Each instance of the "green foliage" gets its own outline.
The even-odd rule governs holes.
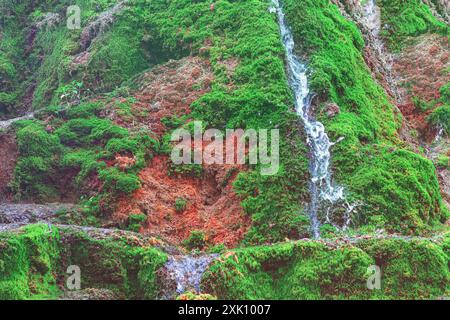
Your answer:
[[[134,174],[130,173],[130,174],[123,172],[118,169],[114,167],[115,168],[109,168],[103,169],[99,171],[99,178],[104,181],[104,188],[109,191],[114,192],[121,192],[127,194],[129,194],[136,190],[140,188],[141,184],[139,178]]]
[[[159,250],[151,247],[142,247],[134,244],[126,238],[112,238],[108,237],[99,239],[92,237],[85,233],[72,231],[69,229],[64,231],[67,237],[73,245],[65,246],[62,251],[62,256],[69,265],[78,265],[83,271],[83,287],[108,288],[129,298],[136,299],[138,298],[155,299],[157,294],[156,287],[156,270],[166,262],[167,256]]]
[[[142,223],[146,221],[147,217],[145,214],[130,214],[128,218],[128,230],[136,232],[139,232],[139,230],[141,227]]]
[[[363,221],[371,215],[381,214],[386,217],[387,227],[393,231],[416,232],[424,231],[428,225],[434,225],[440,221],[444,223],[445,215],[433,164],[429,161],[414,153],[406,150],[385,147],[383,148],[375,148],[371,150],[363,149],[360,156],[367,158],[356,171],[351,181],[352,191],[360,195],[366,205],[367,215],[360,217]]]
[[[437,160],[437,166],[443,168],[450,169],[450,156],[440,155]]]
[[[56,93],[59,97],[61,101],[66,101],[64,102],[69,103],[75,100],[80,100],[82,95],[83,83],[75,80],[70,83],[66,85],[62,86],[59,87],[56,91]]]
[[[103,237],[96,239],[81,231],[76,231],[69,228],[59,229],[52,227],[51,231],[47,225],[31,225],[13,232],[0,234],[0,299],[56,299],[60,294],[58,286],[65,286],[66,272],[67,265],[78,265],[82,272],[82,288],[109,288],[119,295],[132,299],[155,299],[158,292],[156,283],[156,271],[167,261],[167,256],[158,249],[150,247],[143,247],[125,237]],[[64,235],[64,243],[59,239]]]
[[[25,198],[29,196],[33,196],[40,200],[51,197],[56,192],[52,186],[53,175],[57,167],[62,147],[59,142],[58,138],[46,132],[43,127],[35,123],[30,123],[17,131],[17,140],[20,156],[16,166],[12,183],[12,189],[15,191],[18,198]]]
[[[59,177],[65,176],[67,171],[71,172],[71,180],[78,189],[84,186],[87,179],[96,174],[104,183],[103,188],[104,198],[117,193],[130,193],[141,187],[137,172],[145,166],[146,161],[150,159],[153,151],[159,148],[158,142],[152,138],[145,132],[137,132],[130,134],[128,130],[113,123],[108,119],[99,118],[102,102],[83,103],[66,109],[48,108],[42,112],[42,118],[49,117],[53,120],[47,125],[50,129],[46,131],[38,122],[26,121],[16,123],[20,155],[16,169],[13,186],[18,196],[25,198],[37,198],[43,200],[48,200],[50,196],[57,196]],[[126,168],[108,167],[107,161],[112,159],[117,155],[125,155],[135,160]]]
[[[384,27],[381,34],[388,40],[388,43],[393,50],[400,50],[405,39],[411,36],[417,36],[424,33],[431,32],[440,33],[444,35],[448,35],[448,26],[434,17],[429,7],[419,0],[382,0],[377,3],[381,9],[381,17]]]
[[[443,295],[449,279],[448,259],[439,246],[428,241],[379,240],[367,240],[354,246],[344,245],[332,248],[318,242],[292,242],[268,246],[252,247],[234,250],[234,254],[226,254],[214,261],[205,274],[202,282],[203,288],[220,299],[367,299],[371,298],[382,299],[433,299]],[[370,274],[368,268],[373,265],[381,266],[382,273],[382,290],[370,290],[365,287]]]
[[[427,121],[433,125],[438,128],[442,128],[446,134],[450,134],[450,104],[446,104],[438,107],[427,117]]]
[[[445,245],[441,247],[438,245],[429,241],[424,241],[416,240],[412,241],[394,240],[369,240],[362,242],[359,246],[373,258],[382,271],[382,291],[374,290],[373,298],[392,299],[425,299],[442,297],[449,283],[448,256],[444,253]]]
[[[190,251],[196,249],[201,250],[205,247],[207,243],[205,234],[201,231],[195,230],[193,230],[188,238],[183,241],[183,245],[186,249]]]
[[[121,138],[128,135],[128,131],[125,129],[113,124],[110,120],[95,118],[90,118],[86,119],[80,118],[72,119],[66,122],[54,132],[59,136],[62,143],[69,146],[85,146],[91,144],[104,144],[109,140],[113,138]]]
[[[55,298],[59,293],[54,274],[60,271],[57,263],[60,254],[59,241],[59,234],[56,228],[49,229],[48,225],[31,225],[13,233],[0,233],[0,299],[26,299],[36,296],[48,298]]]
[[[319,118],[323,122],[332,141],[344,137],[332,150],[332,167],[335,178],[347,188],[349,201],[357,199],[363,201],[365,205],[359,209],[359,215],[353,217],[353,224],[358,225],[366,223],[371,215],[384,215],[388,227],[397,231],[410,232],[411,228],[416,231],[426,229],[427,224],[432,225],[445,219],[445,213],[434,168],[428,160],[402,148],[402,143],[398,140],[397,131],[401,124],[394,114],[394,110],[384,91],[372,78],[370,70],[366,66],[363,56],[364,41],[360,32],[355,24],[345,19],[336,6],[325,0],[311,0],[299,1],[287,0],[285,3],[287,19],[291,24],[299,51],[307,54],[311,72],[310,81],[313,91],[319,95],[318,102],[332,101],[339,106],[341,112],[331,119],[320,113]],[[392,6],[401,6],[399,1]],[[386,7],[392,7],[390,3],[386,3]]]
[[[181,197],[178,197],[175,201],[175,207],[177,212],[180,213],[184,212],[186,210],[187,202],[188,204],[187,200]]]

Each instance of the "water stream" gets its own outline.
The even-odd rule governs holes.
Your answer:
[[[172,299],[179,295],[189,291],[197,294],[201,293],[200,286],[203,274],[211,263],[219,255],[215,254],[203,254],[201,255],[179,255],[171,256],[165,266],[167,278],[165,280],[165,290],[163,290],[163,299]],[[176,288],[172,288],[171,284],[175,284]]]
[[[310,151],[310,172],[311,176],[310,187],[311,200],[308,211],[310,216],[312,233],[315,238],[319,238],[321,221],[319,216],[321,213],[325,214],[325,219],[330,221],[330,208],[336,203],[345,200],[343,187],[333,184],[330,168],[330,148],[335,144],[330,141],[323,124],[312,117],[310,112],[312,95],[308,87],[307,67],[299,58],[295,53],[295,45],[292,33],[287,23],[283,9],[278,0],[272,0],[274,8],[278,18],[282,40],[286,51],[286,59],[290,86],[294,94],[296,111],[302,121],[307,137],[307,141]]]
[[[27,113],[26,115],[19,117],[2,121],[0,121],[0,130],[5,130],[9,128],[12,124],[18,121],[23,120],[32,119],[34,116],[34,112],[30,112],[32,113]]]

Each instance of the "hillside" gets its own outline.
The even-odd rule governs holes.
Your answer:
[[[0,285],[0,299],[437,299],[449,296],[450,226],[450,86],[449,9],[446,0],[282,0],[198,1],[178,0],[42,0],[28,1],[0,0]],[[250,144],[240,153],[233,148],[230,161],[223,161],[234,141],[226,135],[231,129],[250,132]],[[194,150],[185,164],[174,161],[179,131],[190,136],[183,150]],[[81,290],[72,290],[66,285],[68,266],[77,266],[81,271]],[[377,268],[381,271],[381,288],[368,288],[368,280]],[[198,129],[202,139],[214,131],[214,139],[197,142]],[[208,162],[205,155],[214,148],[215,162]],[[215,144],[226,134],[224,146]],[[253,132],[260,141],[251,145]]]

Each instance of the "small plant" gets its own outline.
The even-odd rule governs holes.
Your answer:
[[[204,232],[197,230],[193,230],[188,238],[183,241],[183,246],[187,249],[191,251],[196,249],[199,250],[203,249],[206,245],[206,237],[204,233]]]
[[[175,207],[177,212],[180,213],[184,212],[186,209],[187,204],[187,200],[181,197],[178,197],[175,201]]]
[[[338,231],[333,225],[329,224],[324,224],[320,229],[320,233],[323,238],[333,238],[337,236]]]
[[[128,218],[128,230],[135,232],[138,232],[142,225],[142,223],[146,221],[147,217],[145,214],[139,213],[141,214],[130,214]]]
[[[83,82],[80,82],[75,80],[70,83],[64,86],[59,87],[57,91],[58,96],[59,96],[61,101],[66,103],[68,105],[72,102],[76,100],[80,101],[83,87]]]
[[[450,169],[450,157],[445,155],[440,155],[437,160],[437,165],[438,167]]]
[[[442,128],[448,135],[450,132],[450,105],[442,105],[434,110],[427,118],[427,121],[433,125],[438,128]]]
[[[425,112],[433,108],[434,104],[433,102],[427,102],[423,100],[418,97],[414,96],[413,98],[412,96],[412,101],[417,111],[421,112]]]

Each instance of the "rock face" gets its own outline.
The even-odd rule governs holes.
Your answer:
[[[420,134],[422,139],[428,143],[432,142],[436,135],[436,131],[429,127],[426,120],[427,115],[433,110],[427,109],[422,110],[417,104],[421,102],[428,103],[439,98],[439,89],[448,82],[450,81],[450,74],[444,71],[450,67],[450,55],[448,38],[432,34],[427,34],[417,38],[414,44],[404,49],[401,53],[396,56],[393,68],[398,86],[399,98],[399,107],[409,124]]]
[[[234,193],[231,184],[237,173],[234,166],[209,166],[201,176],[193,177],[177,175],[171,175],[168,158],[164,156],[156,156],[152,161],[139,175],[142,182],[142,188],[135,192],[131,199],[126,197],[120,201],[113,216],[115,222],[125,222],[130,214],[146,214],[147,216],[142,232],[160,236],[173,243],[179,243],[188,237],[193,230],[201,230],[206,234],[210,243],[216,244],[223,243],[228,246],[236,245],[243,237],[250,224],[249,217],[245,217],[238,198]],[[132,105],[133,121],[113,112],[106,115],[120,125],[135,130],[142,128],[148,129],[158,137],[162,137],[169,128],[165,120],[191,114],[190,105],[209,90],[213,77],[208,61],[197,57],[190,57],[175,61],[171,61],[140,76],[136,81],[141,85],[133,95],[137,101]],[[232,73],[238,62],[231,60],[223,62],[228,74]],[[177,212],[175,205],[178,198],[187,201],[186,209],[182,212]]]
[[[57,212],[64,209],[68,209],[72,207],[71,205],[63,204],[50,204],[46,205],[28,204],[0,204],[0,231],[3,230],[14,228],[24,225],[41,222],[50,222],[55,216]]]
[[[142,232],[160,236],[171,243],[179,243],[189,237],[191,230],[203,231],[209,243],[216,244],[222,243],[228,246],[234,246],[242,239],[250,225],[250,218],[244,215],[239,199],[234,192],[231,183],[238,172],[231,173],[231,178],[227,178],[232,167],[210,167],[205,169],[201,177],[196,177],[169,175],[168,168],[168,157],[157,157],[153,159],[149,166],[139,174],[142,181],[142,188],[135,192],[131,199],[126,198],[119,202],[117,211],[112,215],[115,221],[125,221],[130,214],[146,214],[147,216]],[[186,199],[186,208],[182,211],[177,211],[176,204],[177,199]]]
[[[18,154],[18,150],[15,139],[13,136],[6,134],[0,134],[0,190],[0,202],[7,200],[7,187],[12,178]]]
[[[209,90],[213,79],[213,75],[208,61],[197,57],[189,57],[178,60],[172,60],[167,63],[141,75],[136,81],[139,85],[139,89],[131,93],[136,101],[132,106],[132,110],[133,118],[125,117],[110,110],[107,116],[111,118],[118,124],[124,127],[133,129],[144,128],[149,130],[159,137],[168,129],[161,120],[191,114],[190,105]]]

